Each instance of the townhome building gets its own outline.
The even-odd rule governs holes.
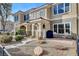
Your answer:
[[[79,14],[79,4],[75,3],[49,3],[45,4],[41,6],[34,8],[31,9],[24,12],[23,11],[19,11],[14,14],[15,16],[16,31],[18,29],[25,29],[28,36],[29,35],[35,37],[46,37],[46,34],[48,30],[54,31],[53,32],[53,36],[55,37],[70,38],[76,38],[76,37],[79,33],[79,19],[78,21],[79,17],[78,18]]]

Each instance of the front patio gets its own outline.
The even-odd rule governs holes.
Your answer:
[[[43,56],[76,56],[77,55],[76,52],[76,41],[74,40],[64,39],[58,38],[54,38],[52,39],[47,39],[43,40],[47,43],[41,44],[39,44],[37,39],[36,41],[36,39],[30,42],[26,42],[26,44],[24,44],[24,45],[13,48],[7,49],[8,52],[13,56],[34,56],[34,48],[38,46],[40,46],[44,49],[44,53]],[[65,48],[67,49],[62,49]]]

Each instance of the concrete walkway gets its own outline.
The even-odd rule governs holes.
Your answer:
[[[32,41],[36,39],[34,39],[28,38],[27,40],[23,40],[22,43],[20,43],[9,45],[5,46],[5,49],[9,49],[18,47],[26,44],[27,43],[31,42]]]
[[[51,39],[46,39],[46,41],[52,41],[50,42],[54,41],[52,42],[58,44],[64,44],[69,45],[73,46],[71,45],[75,45],[75,41],[73,40],[63,40],[65,39],[62,40],[55,38]],[[10,45],[5,46],[6,49],[14,48],[25,45],[25,44],[37,39],[33,38],[27,38],[27,40],[20,41],[23,43],[19,43]]]

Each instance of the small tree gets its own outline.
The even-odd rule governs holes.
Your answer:
[[[0,15],[2,19],[1,18],[1,22],[3,29],[1,29],[5,31],[6,22],[9,15],[10,15],[11,11],[12,4],[8,3],[0,3]]]

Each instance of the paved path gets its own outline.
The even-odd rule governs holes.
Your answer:
[[[18,47],[26,44],[27,43],[28,43],[34,40],[35,39],[29,39],[31,38],[28,39],[21,42],[23,43],[14,44],[5,46],[6,49],[9,49]]]

